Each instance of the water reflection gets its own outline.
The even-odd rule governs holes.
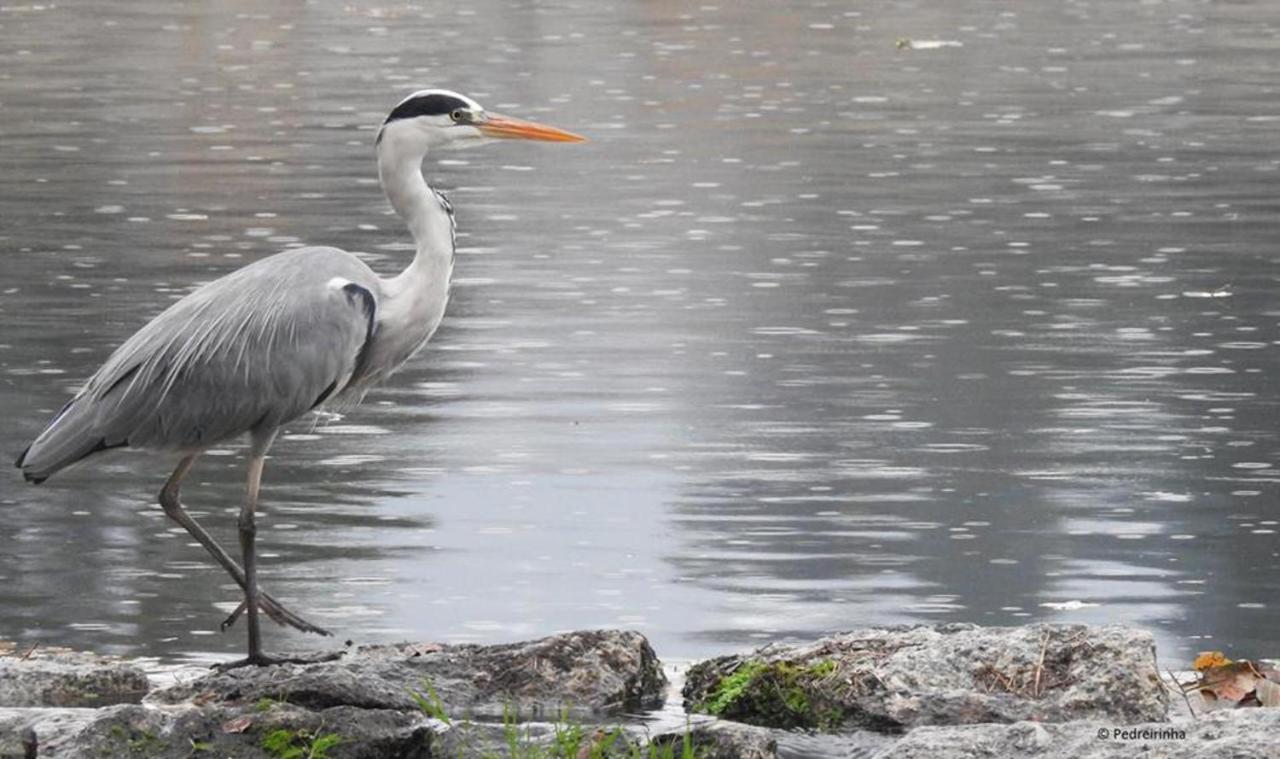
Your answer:
[[[463,11],[363,3],[270,10],[137,4],[88,16],[53,6],[0,13],[1,66],[0,241],[7,265],[0,291],[3,448],[15,452],[109,349],[187,288],[283,247],[322,242],[361,251],[383,272],[405,261],[408,241],[378,195],[369,142],[386,106],[414,86],[457,86],[499,109],[574,126],[594,139],[572,153],[503,145],[441,157],[431,171],[458,206],[462,247],[451,315],[426,355],[347,418],[300,422],[278,445],[267,474],[266,586],[348,637],[496,640],[592,625],[636,626],[673,658],[871,623],[929,620],[1011,623],[1040,619],[1132,622],[1157,628],[1171,657],[1211,644],[1263,656],[1276,615],[1264,590],[1275,584],[1276,405],[1265,375],[1276,363],[1274,158],[1264,150],[1275,120],[1262,89],[1279,12],[1256,5],[1066,3],[1024,8],[976,0],[941,7],[905,1],[875,6],[483,3]],[[151,503],[168,461],[124,453],[33,490],[5,481],[0,636],[171,656],[239,648],[239,637],[212,634],[235,589]],[[244,461],[232,449],[206,457],[187,493],[194,512],[230,543]],[[898,38],[960,43],[899,49]]]

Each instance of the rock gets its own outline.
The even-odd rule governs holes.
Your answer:
[[[698,716],[686,731],[698,756],[707,758],[774,759],[780,756],[853,756],[883,759],[945,759],[975,756],[1050,759],[1117,759],[1137,755],[1178,759],[1205,756],[1280,756],[1280,708],[1218,710],[1194,720],[1166,721],[1166,686],[1156,674],[1150,635],[1117,627],[1037,626],[1010,629],[949,625],[871,629],[836,636],[802,646],[769,646],[749,656],[725,657],[698,664],[687,674],[686,701],[737,719],[839,729],[797,732]],[[168,758],[314,756],[347,759],[503,756],[514,740],[518,755],[628,757],[682,753],[686,732],[682,726],[653,737],[635,721],[618,725],[620,713],[658,705],[666,682],[647,640],[635,633],[597,631],[564,634],[529,642],[495,646],[400,645],[353,648],[336,661],[210,673],[148,695],[142,703],[90,708],[55,706],[0,707],[0,758],[26,756],[37,745],[40,757],[125,756]],[[45,652],[64,667],[128,666],[88,655]]]
[[[900,739],[900,735],[862,730],[845,730],[836,733],[759,727],[731,721],[698,716],[693,719],[687,730],[694,755],[701,759],[768,759],[810,757],[843,757],[849,759],[865,759],[873,756]],[[638,755],[644,757],[661,756],[683,757],[686,729],[681,727],[659,733],[642,746]]]
[[[523,717],[558,719],[563,714],[580,719],[660,706],[666,684],[658,659],[645,638],[637,632],[589,631],[561,634],[529,642],[488,646],[470,645],[412,644],[365,646],[349,651],[338,661],[301,665],[289,664],[263,668],[244,668],[210,675],[154,693],[147,700],[157,704],[174,704],[194,700],[210,703],[243,703],[269,699],[316,710],[337,706],[419,711],[421,698],[456,720],[467,717],[502,718],[506,710],[515,710]]]
[[[60,748],[64,751],[68,738],[77,734],[96,718],[98,710],[79,708],[35,708],[31,707],[13,708],[0,708],[0,757],[22,757],[27,755],[26,745],[30,743],[40,748],[40,756],[55,756]]]
[[[6,735],[12,718],[23,711],[38,737],[39,757],[137,756],[152,759],[186,759],[193,756],[248,757],[287,755],[290,749],[301,750],[300,757],[321,753],[334,759],[380,759],[384,757],[431,757],[434,734],[430,720],[419,714],[386,710],[365,710],[352,707],[335,707],[314,712],[284,704],[273,704],[269,709],[227,708],[219,705],[166,707],[123,705],[95,710],[13,709],[0,716]],[[0,739],[0,756],[23,756],[13,750],[6,739]],[[69,718],[56,726],[50,719]],[[73,719],[66,712],[81,712]]]
[[[896,743],[873,756],[877,759],[969,759],[973,757],[1000,757],[1004,759],[1126,759],[1137,756],[1165,759],[1190,759],[1204,757],[1280,757],[1280,709],[1253,708],[1218,712],[1198,720],[1131,724],[1091,721],[1056,724],[1019,723],[916,728]]]
[[[534,722],[500,724],[491,722],[454,722],[437,733],[432,755],[452,759],[494,759],[498,757],[564,758],[589,757],[596,759],[633,759],[650,755],[640,752],[642,743],[623,726],[608,724],[591,724]],[[513,743],[517,746],[516,752],[510,751]]]
[[[830,637],[804,646],[770,645],[748,655],[727,656],[698,663],[688,671],[683,692],[686,709],[764,726],[832,729],[852,727],[892,732],[917,725],[944,725],[1033,720],[1043,722],[1097,719],[1126,724],[1165,719],[1168,699],[1156,666],[1153,639],[1149,633],[1117,626],[1042,625],[1008,628],[985,628],[965,623],[936,626],[904,626],[866,629]]]
[[[545,723],[528,723],[511,726],[490,722],[457,722],[446,725],[437,726],[436,742],[434,746],[436,756],[464,759],[475,757],[505,757],[508,753],[509,739],[512,731],[522,743],[533,745],[546,745],[553,741],[555,736],[553,727]]]
[[[695,755],[701,759],[778,759],[778,741],[773,730],[722,720],[703,720],[690,725],[688,730],[671,731],[654,737],[649,745],[657,751],[656,756],[663,756],[666,747],[673,747],[673,756],[680,757],[687,738]],[[646,752],[640,756],[651,755]]]
[[[140,668],[112,658],[61,649],[37,649],[27,655],[0,655],[0,707],[92,707],[139,702],[151,686],[146,675]]]
[[[340,660],[213,672],[147,695],[145,702],[94,709],[50,708],[0,708],[0,757],[25,755],[24,737],[39,746],[39,757],[119,756],[186,757],[204,755],[232,757],[310,755],[346,758],[477,756],[490,748],[505,749],[508,736],[503,724],[462,724],[470,716],[515,714],[559,717],[563,714],[603,716],[660,704],[666,683],[656,656],[642,635],[627,632],[591,631],[559,635],[530,642],[493,646],[447,646],[432,644],[364,647],[345,652]],[[556,726],[519,727],[521,742],[549,742],[558,736]],[[604,729],[578,727],[588,742],[608,738]]]

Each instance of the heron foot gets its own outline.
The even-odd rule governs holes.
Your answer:
[[[337,660],[342,656],[343,651],[332,652],[292,657],[269,656],[261,653],[229,662],[217,663],[210,667],[217,672],[224,672],[248,666],[264,667],[285,664],[312,664]]]
[[[307,632],[326,637],[332,637],[333,633],[326,629],[313,624],[287,609],[269,596],[264,593],[260,595],[258,608],[275,622],[282,626],[292,627],[302,632]],[[220,630],[224,632],[234,625],[247,608],[246,602],[242,600],[235,610],[220,624]]]

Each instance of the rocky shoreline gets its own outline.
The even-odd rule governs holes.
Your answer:
[[[1186,700],[1157,668],[1154,641],[1148,632],[1116,626],[1048,625],[1001,628],[954,625],[867,628],[796,646],[770,645],[753,652],[699,661],[683,672],[683,688],[675,694],[653,648],[639,632],[577,631],[526,642],[489,646],[424,643],[349,647],[338,660],[193,674],[156,687],[136,663],[84,653],[39,649],[0,655],[0,757],[499,757],[785,757],[1105,757],[1280,756],[1280,708],[1205,710],[1194,695]],[[664,703],[683,717],[683,725],[643,718]]]

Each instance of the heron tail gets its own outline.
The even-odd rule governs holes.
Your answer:
[[[15,462],[15,467],[22,469],[24,466],[24,462],[31,447],[29,444],[18,456]],[[33,479],[24,472],[24,477],[31,481],[36,482]]]
[[[57,472],[97,452],[128,445],[127,441],[110,442],[95,430],[94,413],[85,407],[92,404],[81,402],[87,399],[83,396],[77,396],[64,407],[35,439],[18,457],[14,465],[22,470],[25,480],[36,485],[41,483]]]

